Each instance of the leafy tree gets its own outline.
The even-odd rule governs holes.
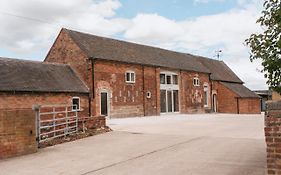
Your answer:
[[[267,84],[273,89],[280,93],[281,93],[281,0],[265,0],[263,5],[264,9],[261,16],[256,22],[262,26],[263,32],[259,34],[253,34],[246,40],[246,44],[250,47],[251,54],[250,52],[250,60],[252,61],[256,59],[261,59],[262,61],[263,70],[262,71],[267,79],[268,79]]]

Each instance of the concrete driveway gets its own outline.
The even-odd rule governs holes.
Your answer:
[[[64,174],[71,175],[124,175],[166,175],[191,174],[198,175],[203,174],[228,175],[236,175],[265,174],[266,160],[266,150],[263,130],[264,124],[263,117],[258,115],[205,114],[207,115],[180,115],[153,117],[122,119],[114,119],[108,120],[108,124],[115,131],[112,132],[84,139],[43,149],[35,154],[0,161],[0,175],[12,175],[16,174],[21,175],[33,174],[48,175]]]

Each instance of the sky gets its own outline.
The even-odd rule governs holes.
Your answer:
[[[14,58],[43,61],[48,51],[62,27],[87,33],[129,41],[192,54],[199,55],[214,59],[217,59],[216,55],[217,51],[222,50],[220,57],[245,83],[247,87],[253,90],[267,89],[266,80],[261,72],[262,68],[260,60],[250,62],[249,57],[249,50],[244,41],[253,33],[262,32],[261,28],[256,22],[262,11],[262,0],[69,0],[65,1],[51,0],[0,0],[0,56]]]

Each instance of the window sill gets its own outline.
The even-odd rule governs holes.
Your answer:
[[[135,82],[126,81],[127,84],[135,84]]]
[[[78,110],[72,110],[72,112],[77,112],[75,111],[80,112],[83,110],[80,109]]]

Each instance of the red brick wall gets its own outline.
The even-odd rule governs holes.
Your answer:
[[[30,110],[0,110],[0,159],[27,154],[33,153],[37,151],[37,146],[35,126],[35,115],[34,111]]]
[[[95,61],[94,73],[95,77],[95,105],[93,104],[93,109],[96,109],[95,115],[100,115],[100,93],[102,89],[105,89],[112,94],[110,101],[110,117],[116,117],[147,116],[160,115],[160,71],[171,71],[179,74],[180,112],[184,113],[205,112],[203,100],[203,87],[204,83],[209,83],[209,78],[208,74],[189,72],[183,71],[180,75],[180,72],[168,69],[163,69],[152,67],[108,61],[103,61]],[[136,76],[136,83],[132,84],[125,83],[125,71],[134,71]],[[193,86],[193,79],[195,76],[199,77],[201,83],[199,87]],[[206,108],[210,110],[211,104],[211,100],[209,95],[209,107]],[[151,92],[151,98],[146,97],[148,91]]]
[[[32,109],[32,106],[35,105],[71,105],[72,103],[72,97],[76,96],[80,97],[80,100],[81,112],[79,112],[79,116],[82,117],[88,117],[89,115],[89,111],[88,96],[86,93],[85,95],[81,94],[77,94],[55,93],[5,93],[0,93],[0,112],[1,110],[12,109]]]
[[[158,115],[160,114],[160,76],[159,71],[157,68],[149,67],[144,67],[144,100],[145,106],[144,110],[145,116]],[[147,98],[147,93],[150,92],[151,94],[151,98]],[[159,95],[159,100],[158,97],[158,93]]]
[[[281,101],[277,102],[273,102],[268,104],[268,107],[267,112],[265,118],[265,128],[264,128],[266,140],[267,150],[267,174],[271,175],[276,174],[281,174]]]
[[[181,105],[180,111],[183,113],[195,113],[199,112],[200,113],[205,112],[205,110],[210,110],[211,106],[211,95],[210,97],[211,92],[209,79],[209,75],[208,74],[200,73],[193,72],[181,71],[180,76],[180,107]],[[204,107],[204,84],[207,84],[209,87],[209,95],[208,99],[209,99],[208,107]],[[200,81],[200,86],[194,86],[193,83],[193,79],[194,77],[198,77]]]
[[[212,89],[217,91],[217,106],[218,112],[223,113],[238,113],[238,108],[237,97],[236,99],[237,95],[234,92],[224,86],[218,82],[214,81],[216,82],[213,82]]]
[[[260,114],[261,112],[261,108],[260,99],[258,98],[245,98],[241,99],[240,97],[239,102],[239,113],[242,114]]]
[[[91,70],[92,66],[86,55],[84,53],[72,39],[64,29],[62,29],[57,38],[55,42],[49,51],[44,61],[47,62],[52,62],[66,64],[70,65],[79,76],[86,84],[90,89],[91,87],[92,78],[91,75]]]
[[[88,59],[88,58],[75,42],[72,39],[64,29],[62,29],[53,45],[49,51],[49,52],[45,59],[45,62],[50,62],[66,64],[70,65],[78,75],[84,82],[88,87],[90,90],[91,104],[94,105],[93,96],[92,67],[92,61]],[[91,110],[91,114],[89,115],[94,115],[96,110],[92,109]]]
[[[239,96],[235,93],[220,83],[216,81],[212,81],[212,89],[217,92],[217,104],[218,112],[223,113],[231,113],[250,114],[258,114],[261,112],[260,99],[258,98],[239,98]]]
[[[144,104],[143,89],[144,85],[143,78],[143,68],[141,65],[123,64],[115,62],[101,61],[95,61],[94,71],[95,79],[95,102],[92,106],[95,110],[94,115],[100,115],[100,92],[103,90],[107,90],[111,96],[110,101],[110,109],[109,109],[111,117],[121,117],[144,116]],[[125,83],[125,71],[134,71],[136,77],[135,83]]]

